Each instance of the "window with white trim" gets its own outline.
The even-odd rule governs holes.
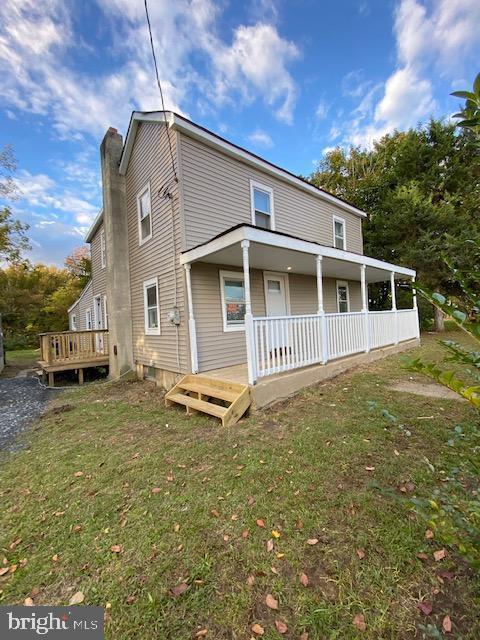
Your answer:
[[[148,184],[139,194],[137,197],[138,225],[139,235],[139,244],[142,244],[152,237],[152,223],[151,206],[150,185]]]
[[[77,331],[77,319],[76,314],[72,314],[71,319],[71,329],[75,331],[76,329]]]
[[[106,267],[106,250],[105,233],[104,229],[102,229],[100,235],[100,241],[101,263],[101,267],[102,269]]]
[[[346,250],[346,227],[345,220],[341,218],[334,216],[333,219],[333,231],[334,241],[333,246],[338,249]]]
[[[245,326],[245,296],[244,279],[243,275],[239,272],[220,271],[220,284],[223,322],[223,331],[233,331],[244,330]]]
[[[104,322],[104,328],[107,329],[108,329],[108,314],[107,301],[107,297],[105,294],[103,297],[103,302]]]
[[[349,287],[348,282],[336,280],[337,300],[337,311],[340,313],[348,313],[350,310]]]
[[[273,191],[271,188],[253,181],[250,181],[251,195],[251,218],[252,224],[260,228],[271,230],[275,230],[274,217],[274,212]]]
[[[91,310],[89,307],[86,311],[86,329],[88,330],[92,330],[92,317]]]
[[[158,283],[158,278],[153,278],[143,283],[144,293],[144,309],[145,331],[146,335],[160,335],[160,313],[159,306]]]

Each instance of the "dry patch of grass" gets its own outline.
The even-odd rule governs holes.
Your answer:
[[[436,462],[449,455],[446,445],[449,427],[472,424],[479,418],[466,403],[393,392],[391,384],[412,377],[401,366],[401,357],[392,357],[307,390],[276,407],[243,420],[233,429],[223,430],[210,417],[186,417],[182,410],[163,408],[162,394],[148,383],[97,384],[64,393],[58,403],[71,405],[67,411],[48,412],[29,436],[28,448],[3,460],[0,493],[2,508],[1,548],[7,566],[18,565],[16,570],[0,578],[3,602],[16,603],[32,596],[35,603],[66,603],[76,591],[83,591],[86,603],[106,606],[107,638],[152,638],[191,639],[206,628],[206,639],[297,638],[307,632],[309,640],[325,638],[420,638],[419,624],[441,626],[444,615],[451,615],[455,637],[479,638],[477,580],[452,553],[437,563],[431,554],[441,546],[425,537],[425,527],[406,509],[404,495],[430,495],[432,481],[424,457]],[[368,407],[367,400],[387,409],[411,432],[411,436]],[[421,349],[430,358],[442,357],[435,340],[428,335]],[[426,617],[417,607],[424,600],[433,603],[433,612]],[[265,601],[269,594],[279,603],[274,610]],[[264,636],[254,634],[253,624],[264,629]]]

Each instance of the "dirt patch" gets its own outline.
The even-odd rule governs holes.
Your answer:
[[[433,383],[434,384],[424,384],[412,381],[407,381],[403,382],[400,382],[390,387],[392,390],[421,396],[460,401],[464,401],[461,397],[453,391],[444,386]]]

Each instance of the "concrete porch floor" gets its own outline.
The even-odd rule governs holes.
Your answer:
[[[412,349],[420,344],[420,339],[412,339],[397,344],[379,348],[366,353],[360,353],[330,361],[325,365],[319,364],[259,378],[256,384],[250,387],[252,400],[254,408],[260,409],[272,405],[289,397],[301,389],[334,377],[348,370],[360,365],[367,364],[388,356]],[[248,385],[247,364],[243,364],[202,372],[209,377]]]

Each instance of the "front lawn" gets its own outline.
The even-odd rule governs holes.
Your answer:
[[[54,408],[31,430],[26,449],[3,459],[0,486],[2,522],[0,543],[7,567],[17,567],[0,578],[2,602],[12,604],[32,598],[35,604],[67,604],[72,596],[81,591],[85,603],[106,606],[106,637],[113,639],[279,639],[420,638],[429,624],[431,637],[442,637],[442,621],[450,615],[453,632],[444,637],[480,638],[478,578],[452,550],[425,535],[426,526],[409,511],[404,500],[410,495],[429,496],[433,481],[426,459],[436,465],[447,464],[452,454],[447,444],[450,430],[459,425],[466,429],[478,422],[478,415],[466,402],[417,396],[390,390],[393,383],[413,377],[400,366],[401,356],[395,356],[312,388],[270,410],[252,415],[226,431],[210,417],[186,417],[182,409],[164,409],[161,391],[146,382],[97,383],[61,394]],[[426,336],[420,352],[437,359],[441,350],[433,336]],[[446,548],[447,557],[435,562],[433,552]],[[395,424],[382,414],[382,407],[399,419]],[[423,602],[433,607],[428,616],[417,606]],[[378,408],[372,411],[367,401],[375,401]]]

